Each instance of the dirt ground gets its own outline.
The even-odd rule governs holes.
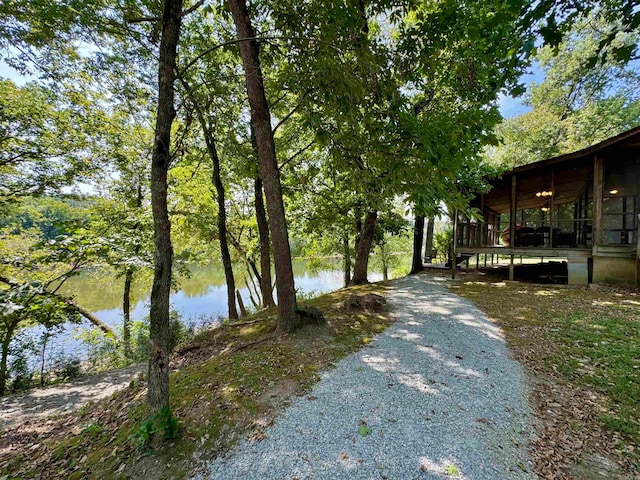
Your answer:
[[[0,398],[0,428],[4,429],[17,426],[28,420],[39,418],[44,418],[74,411],[89,402],[106,398],[118,390],[126,386],[141,373],[146,372],[147,363],[140,363],[121,369],[105,372],[68,383],[63,383]]]

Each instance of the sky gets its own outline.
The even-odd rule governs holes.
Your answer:
[[[504,95],[499,96],[499,108],[500,112],[504,118],[509,118],[523,114],[532,109],[522,103],[522,97],[516,98]],[[24,76],[10,67],[2,60],[0,60],[0,77],[12,79],[16,84],[21,85],[35,77]],[[535,64],[529,73],[524,74],[521,78],[521,81],[525,86],[532,82],[541,82],[543,78],[542,70]]]

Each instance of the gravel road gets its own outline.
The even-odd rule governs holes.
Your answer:
[[[449,478],[486,480],[497,479],[534,479],[527,453],[527,438],[533,430],[527,399],[526,377],[520,365],[511,359],[500,330],[469,302],[447,291],[442,281],[426,276],[411,276],[395,282],[387,297],[396,322],[369,346],[339,362],[334,369],[326,373],[308,396],[298,398],[267,432],[267,438],[259,442],[242,441],[227,458],[215,460],[204,478],[219,479],[426,479]]]

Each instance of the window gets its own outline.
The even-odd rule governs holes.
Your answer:
[[[603,216],[602,220],[603,240],[605,244],[626,245],[637,245],[637,230],[638,196],[640,192],[640,159],[625,160],[612,159],[605,164],[603,202]]]

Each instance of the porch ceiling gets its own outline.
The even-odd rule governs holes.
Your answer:
[[[549,198],[535,196],[537,192],[553,190],[553,202],[557,205],[575,201],[588,183],[592,181],[593,169],[593,164],[591,160],[573,161],[566,165],[552,165],[530,170],[516,174],[517,210],[537,208],[543,207]],[[508,213],[510,209],[510,198],[512,173],[508,173],[494,183],[493,189],[483,197],[484,207],[489,208],[498,213]]]

